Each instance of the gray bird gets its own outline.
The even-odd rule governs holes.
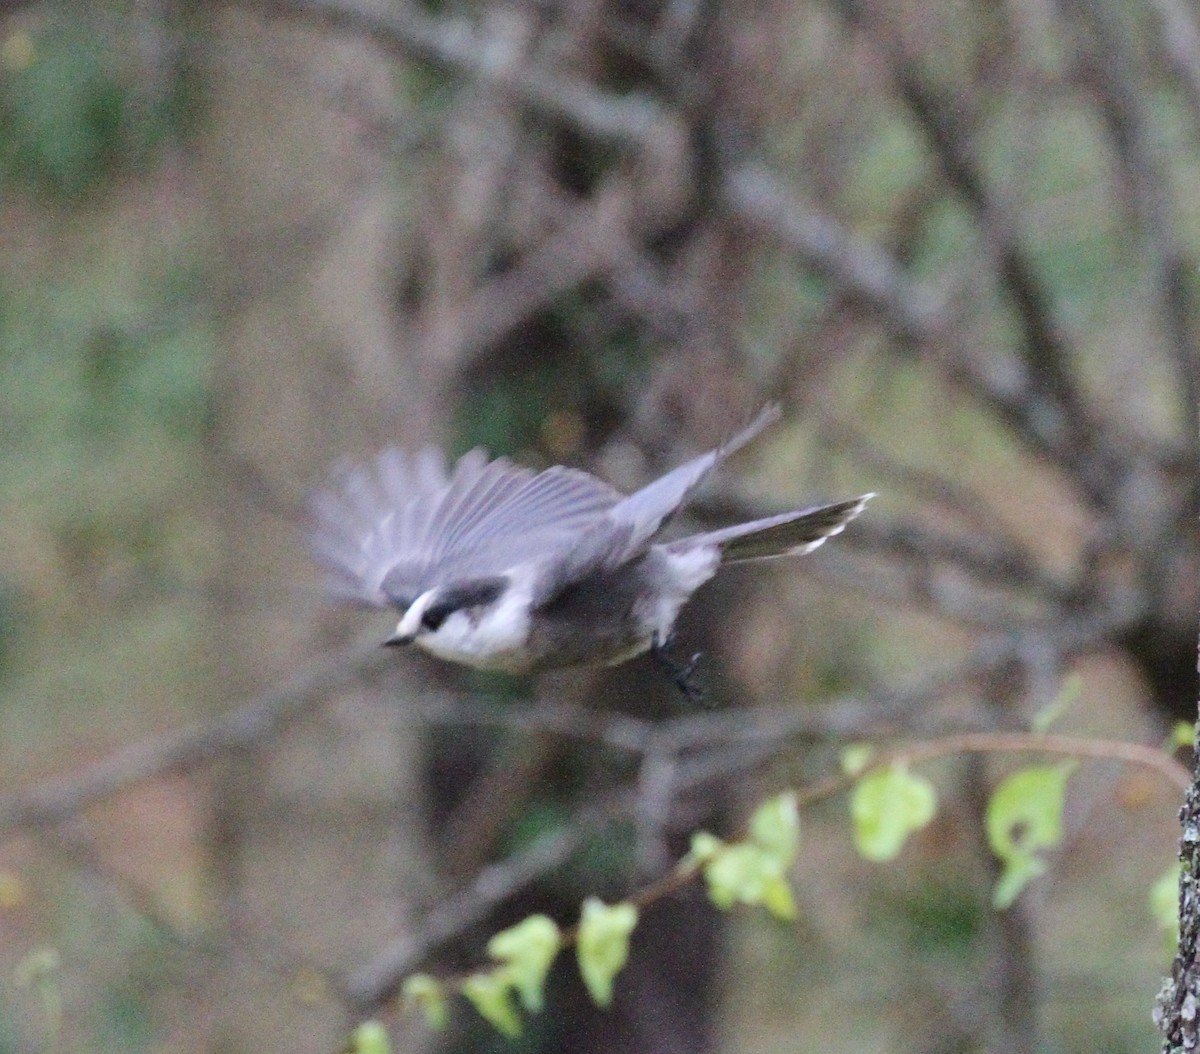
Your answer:
[[[862,512],[872,494],[832,504],[788,512],[674,540],[659,540],[660,533],[710,471],[780,416],[771,406],[724,445],[689,461],[627,497],[587,472],[557,465],[538,473],[474,449],[448,471],[441,453],[429,447],[412,454],[393,448],[383,451],[367,466],[344,469],[312,499],[312,547],[333,577],[333,589],[344,598],[402,612],[388,646],[413,643],[440,658],[478,668],[524,673],[578,665],[615,665],[652,649],[670,664],[681,688],[690,693],[691,665],[675,666],[665,651],[682,605],[724,563],[811,552]]]

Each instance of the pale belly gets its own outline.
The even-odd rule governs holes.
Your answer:
[[[476,669],[518,675],[528,675],[548,670],[575,667],[602,667],[618,665],[651,650],[653,635],[649,633],[637,639],[580,639],[574,646],[564,641],[544,641],[536,632],[531,640],[520,646],[491,649],[464,647],[457,641],[440,639],[439,635],[430,634],[417,639],[416,644],[424,650],[440,659]]]

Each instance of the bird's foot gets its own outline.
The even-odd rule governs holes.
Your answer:
[[[663,640],[655,633],[651,649],[655,659],[666,668],[674,684],[690,703],[698,703],[704,699],[704,690],[694,677],[695,673],[703,654],[697,651],[686,661],[682,661],[672,654],[670,650],[674,642],[674,634]]]

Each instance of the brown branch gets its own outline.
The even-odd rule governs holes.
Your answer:
[[[464,308],[464,345],[459,359],[464,369],[538,312],[547,308],[565,292],[598,278],[608,278],[610,273],[624,267],[633,253],[630,225],[633,219],[628,187],[620,182],[601,187],[590,202],[576,207],[543,243],[532,247],[508,269],[481,285]]]
[[[279,731],[288,722],[325,700],[330,694],[384,668],[394,656],[383,655],[383,649],[375,648],[314,664],[282,688],[254,698],[212,720],[138,742],[112,754],[74,774],[49,778],[31,787],[0,796],[0,838],[21,830],[62,823],[92,805],[136,784],[164,774],[188,770],[214,762],[234,751],[257,747]]]
[[[935,342],[946,329],[939,303],[933,296],[907,279],[900,263],[878,246],[852,235],[831,217],[801,202],[771,172],[753,163],[732,163],[726,170],[721,200],[730,213],[754,229],[779,241],[857,300],[869,306],[899,337],[921,344]]]
[[[1091,30],[1095,38],[1094,48],[1080,60],[1086,67],[1087,79],[1100,96],[1099,112],[1113,143],[1147,260],[1149,273],[1175,366],[1186,430],[1185,442],[1194,459],[1200,459],[1200,359],[1197,354],[1192,289],[1195,264],[1188,257],[1176,232],[1179,223],[1173,212],[1166,157],[1159,145],[1160,135],[1144,100],[1153,93],[1151,85],[1138,82],[1134,58],[1125,34],[1102,3],[1091,0],[1059,0],[1066,13]],[[1195,25],[1191,23],[1192,47],[1200,47]],[[1179,32],[1187,20],[1178,12],[1174,28]],[[1193,73],[1200,78],[1200,67]],[[1148,540],[1156,548],[1159,542]]]
[[[405,977],[420,966],[435,947],[459,935],[468,926],[482,920],[495,905],[543,875],[565,863],[581,843],[586,829],[617,819],[637,806],[637,789],[626,789],[576,814],[570,825],[542,838],[527,850],[483,871],[469,889],[433,909],[418,932],[399,940],[373,963],[353,975],[340,989],[347,1001],[366,1015],[396,994]],[[1120,741],[1036,733],[963,733],[887,750],[873,757],[864,769],[853,774],[838,772],[795,792],[799,807],[805,808],[849,790],[867,772],[900,761],[914,764],[971,753],[1037,753],[1089,759],[1112,760],[1148,769],[1177,789],[1192,783],[1188,769],[1156,748]],[[696,863],[684,863],[625,897],[626,901],[642,908],[677,891],[698,877],[701,869]],[[577,938],[577,928],[563,930],[561,947],[570,947]],[[680,774],[679,784],[697,782],[695,772],[690,777]]]
[[[234,959],[242,958],[276,979],[282,986],[293,986],[301,974],[319,982],[332,999],[337,997],[337,978],[327,967],[295,949],[285,948],[255,932],[245,924],[229,926],[219,932],[206,931],[183,927],[171,918],[155,891],[105,859],[81,824],[67,823],[34,832],[34,836],[50,851],[106,889],[111,896],[149,923],[160,937],[189,954],[205,960],[207,967],[225,970]],[[199,976],[200,970],[191,966]]]
[[[943,365],[952,357],[955,374],[984,392],[1025,441],[1070,469],[1092,502],[1100,508],[1108,507],[1123,462],[1089,411],[1076,381],[1073,365],[1078,353],[1066,328],[1055,317],[1052,300],[1020,239],[1014,204],[989,184],[973,150],[974,131],[961,116],[971,105],[964,97],[942,98],[929,84],[895,41],[895,33],[888,25],[875,25],[875,12],[860,0],[840,0],[839,5],[848,23],[871,33],[872,43],[888,61],[897,91],[928,143],[946,182],[969,208],[988,244],[995,248],[994,270],[1001,290],[1007,298],[1022,335],[1022,361],[1010,364],[1006,393],[993,384],[981,384],[990,367],[974,361],[966,346],[942,347]]]
[[[113,754],[72,777],[56,778],[0,798],[0,835],[63,823],[91,805],[141,781],[210,763],[233,751],[258,747],[285,724],[334,692],[388,666],[395,658],[375,648],[314,665],[284,688],[256,698],[207,723],[149,739]],[[1022,656],[1029,643],[1018,636],[1006,635],[987,640],[965,661],[914,686],[864,703],[846,699],[822,715],[790,707],[755,715],[696,715],[655,730],[656,746],[676,753],[698,747],[738,744],[733,750],[710,750],[672,773],[675,796],[759,765],[798,734],[856,736],[911,714],[955,685],[999,671]],[[641,800],[637,788],[628,788],[580,812],[569,825],[537,842],[526,852],[483,870],[465,892],[439,905],[416,932],[400,940],[344,983],[331,984],[338,996],[352,1006],[371,1009],[393,994],[403,977],[435,949],[487,915],[491,909],[569,859],[589,831],[635,812]],[[491,720],[517,727],[600,738],[629,749],[646,750],[647,725],[628,718],[609,718],[591,723],[552,707],[524,714],[493,714]],[[1038,640],[1047,639],[1065,655],[1093,645],[1112,628],[1103,620],[1090,620],[1033,631]],[[486,714],[445,708],[427,700],[424,716],[430,719],[488,722]],[[1125,758],[1143,764],[1145,749],[1126,744]],[[1029,738],[1002,740],[1011,749],[1034,749]],[[965,733],[955,741],[962,748],[985,742]],[[826,793],[819,784],[805,793],[806,798]],[[1055,739],[1036,741],[1047,749],[1055,749]],[[1072,741],[1077,753],[1088,749]]]
[[[1184,87],[1184,96],[1190,110],[1193,126],[1200,128],[1200,26],[1195,17],[1195,8],[1180,0],[1148,0],[1149,6],[1159,21],[1161,44],[1170,66]]]
[[[345,0],[246,0],[237,6],[253,7],[278,16],[305,18],[369,37],[384,47],[508,93],[541,114],[564,121],[593,136],[643,148],[672,123],[666,111],[651,98],[633,94],[618,96],[594,90],[590,85],[551,74],[531,64],[513,66],[502,56],[496,56],[471,22],[463,19],[428,16],[412,6],[370,6]]]
[[[564,121],[585,134],[652,153],[667,143],[672,153],[679,138],[677,120],[668,109],[650,97],[633,93],[614,95],[582,81],[550,73],[531,63],[503,64],[492,61],[486,42],[468,21],[427,16],[411,8],[393,9],[367,8],[349,0],[245,0],[243,5],[281,16],[308,18],[367,36],[408,58],[423,61],[506,92],[543,116]],[[906,279],[899,263],[883,250],[846,232],[834,219],[794,199],[771,174],[759,165],[741,162],[726,166],[717,201],[742,222],[772,235],[814,267],[884,318],[897,332],[916,341],[932,340],[941,326],[941,313],[935,298]]]
[[[540,838],[526,849],[480,871],[468,887],[442,901],[427,914],[415,930],[396,940],[373,960],[352,974],[338,988],[345,1001],[368,1014],[395,994],[404,978],[414,970],[437,948],[459,936],[471,926],[483,920],[494,907],[515,895],[545,875],[566,863],[581,846],[587,833],[627,812],[633,803],[634,794],[627,790],[606,801],[577,812],[568,824]]]
[[[861,424],[841,418],[827,406],[819,405],[810,409],[821,434],[832,449],[842,452],[872,473],[871,479],[886,480],[889,496],[900,490],[912,495],[926,510],[944,510],[980,536],[988,537],[998,549],[1019,560],[1027,561],[1033,558],[1026,545],[995,511],[992,499],[974,484],[984,482],[978,475],[968,483],[946,476],[944,464],[934,468],[914,465],[898,456],[879,439],[871,436]],[[884,487],[876,487],[882,494]]]
[[[1191,776],[1186,766],[1159,748],[1125,741],[1044,733],[986,732],[961,734],[915,744],[909,747],[889,752],[890,758],[916,764],[948,756],[969,753],[1041,753],[1073,758],[1111,760],[1146,769],[1161,777],[1176,790],[1184,791],[1191,785]]]

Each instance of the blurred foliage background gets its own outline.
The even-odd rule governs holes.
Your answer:
[[[399,1050],[1146,1051],[1158,1045],[1149,1010],[1171,951],[1144,904],[1176,848],[1174,791],[1112,762],[1085,765],[1072,781],[1063,851],[1013,910],[995,914],[980,808],[1007,762],[962,758],[929,767],[945,805],[896,865],[871,866],[854,856],[842,798],[806,812],[795,927],[713,910],[694,889],[648,910],[612,1011],[592,1009],[567,967],[555,973],[549,1008],[517,1043],[500,1041],[462,1009],[443,1038],[394,1006],[396,964],[446,973],[479,963],[488,934],[533,909],[571,922],[584,894],[620,897],[665,869],[700,825],[727,833],[764,794],[830,773],[844,744],[1024,727],[1074,673],[1084,686],[1063,730],[1157,743],[1175,717],[1195,718],[1200,210],[1200,18],[1183,0],[957,0],[933,6],[894,0],[448,0],[250,0],[192,6],[164,0],[71,4],[0,4],[0,719],[0,1051],[335,1051],[362,1013],[381,1013]],[[330,608],[302,545],[303,497],[338,458],[424,441],[583,466],[628,489],[732,431],[766,400],[782,401],[786,420],[704,494],[696,513],[705,522],[877,489],[869,515],[810,560],[730,573],[699,597],[680,630],[687,649],[703,647],[711,708],[687,712],[651,663],[519,684],[374,652],[389,618]],[[620,716],[640,730],[637,748],[617,747],[600,732]],[[565,849],[539,868],[522,856],[556,838]]]

